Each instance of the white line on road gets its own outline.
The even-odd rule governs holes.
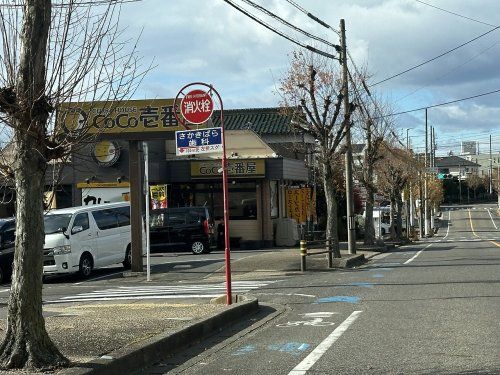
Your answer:
[[[450,227],[451,219],[451,211],[449,211],[449,217],[447,225],[447,232],[444,238],[442,239],[446,239],[448,236]]]
[[[414,260],[416,258],[426,249],[433,245],[435,243],[440,241],[437,241],[429,244],[425,247],[419,251],[411,258],[404,262],[403,264],[408,264]]]
[[[408,264],[410,263],[416,258],[425,250],[434,244],[446,239],[449,233],[449,231],[451,220],[451,211],[449,211],[449,215],[447,231],[446,235],[438,240],[432,242],[422,249],[416,253],[413,257],[409,259],[405,262],[402,264]]]
[[[488,212],[492,222],[496,230],[497,229],[499,228],[495,225],[497,224],[495,223],[490,211],[490,209],[487,209]]]
[[[302,361],[295,368],[290,371],[288,375],[304,375],[323,355],[341,336],[358,317],[362,311],[355,311],[343,322],[324,340]]]

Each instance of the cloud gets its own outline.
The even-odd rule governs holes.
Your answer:
[[[187,0],[179,1],[145,0],[124,5],[121,19],[127,26],[126,33],[134,37],[143,30],[139,49],[145,58],[155,57],[158,66],[144,81],[136,96],[174,97],[178,89],[190,82],[201,81],[212,83],[223,96],[227,108],[276,106],[280,97],[273,94],[275,84],[287,69],[289,60],[287,54],[298,47],[252,21],[221,0],[211,1]],[[333,0],[327,1],[313,0],[297,2],[337,30],[341,17],[346,21],[348,47],[357,65],[366,65],[373,74],[372,82],[378,81],[421,63],[489,30],[489,26],[461,18],[424,5],[413,0]],[[396,110],[405,110],[461,98],[500,88],[500,72],[497,65],[500,60],[500,29],[433,62],[376,86],[373,90],[399,101],[395,104]],[[430,111],[440,133],[451,129],[470,130],[472,121],[475,129],[495,129],[500,109],[498,94]],[[316,23],[288,3],[276,0],[253,0],[298,26],[333,43],[338,43],[338,34]],[[441,0],[435,5],[489,23],[493,23],[500,12],[500,3],[496,0],[477,0],[468,2],[451,0]],[[238,0],[232,0],[236,3],[301,42],[308,42],[308,38],[287,28]],[[413,113],[395,118],[398,128],[423,127],[423,113]]]

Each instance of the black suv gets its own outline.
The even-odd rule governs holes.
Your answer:
[[[9,279],[12,273],[12,266],[14,257],[15,243],[15,219],[0,219],[0,284],[3,283]]]
[[[185,248],[189,248],[194,254],[208,253],[216,245],[215,236],[214,224],[207,207],[181,207],[177,208],[173,208],[155,209],[150,212],[150,242],[152,250],[165,250],[174,246]]]

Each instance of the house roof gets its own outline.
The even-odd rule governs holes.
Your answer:
[[[224,110],[224,128],[228,130],[235,130],[250,129],[260,135],[266,135],[273,134],[277,135],[282,134],[289,134],[294,131],[290,125],[292,117],[291,115],[284,115],[279,112],[283,109],[276,107],[274,108],[260,108],[244,109]],[[215,112],[213,123],[214,126],[220,126],[220,116]]]
[[[437,167],[447,167],[457,166],[465,167],[463,166],[479,167],[480,165],[471,161],[465,159],[457,156],[446,156],[444,157],[436,157],[435,162]]]

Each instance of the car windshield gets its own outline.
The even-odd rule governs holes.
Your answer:
[[[53,214],[44,216],[44,224],[45,234],[51,234],[61,232],[63,231],[63,228],[67,229],[71,218],[73,214]]]

